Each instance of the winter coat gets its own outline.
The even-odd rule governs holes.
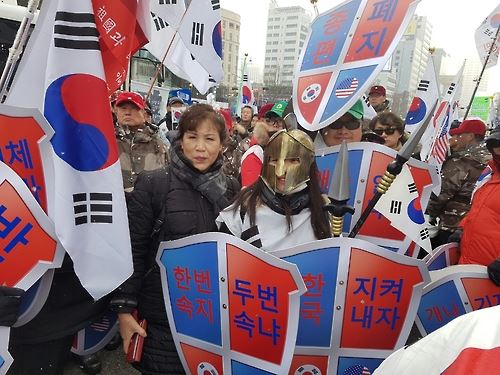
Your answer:
[[[161,168],[167,164],[167,148],[157,134],[156,130],[148,126],[131,133],[128,129],[116,126],[115,131],[118,146],[124,189],[127,191],[131,191],[139,173],[143,171],[150,171]]]
[[[128,202],[128,213],[134,264],[134,272],[130,279],[119,287],[112,300],[112,304],[120,312],[129,312],[136,304],[140,316],[148,321],[147,337],[144,343],[142,360],[136,367],[145,374],[184,374],[168,324],[163,298],[159,268],[155,261],[159,241],[173,240],[204,232],[217,231],[215,220],[219,212],[223,207],[217,208],[207,195],[193,188],[189,174],[200,175],[183,157],[172,156],[172,162],[170,166],[151,172],[145,172],[139,176]],[[222,201],[229,202],[239,190],[239,183],[221,173],[220,177],[226,189]],[[218,172],[222,164],[220,158],[208,172]],[[152,236],[154,229],[159,229],[158,237]],[[182,154],[175,146],[171,153]],[[154,228],[157,222],[163,222],[160,228]],[[185,176],[183,169],[189,169],[189,173]]]
[[[441,172],[442,177],[441,182],[441,191],[439,196],[432,195],[426,211],[430,216],[435,218],[439,217],[441,229],[452,232],[456,230],[460,222],[470,209],[470,202],[472,193],[477,180],[486,166],[488,161],[491,156],[485,146],[481,144],[472,146],[465,150],[453,153],[443,164]]]
[[[499,234],[500,222],[500,168],[492,162],[490,162],[493,172],[491,179],[479,188],[474,194],[471,209],[460,225],[463,229],[463,235],[460,244],[461,256],[459,260],[459,264],[478,264],[487,265],[494,261],[496,258],[500,258],[500,238]]]

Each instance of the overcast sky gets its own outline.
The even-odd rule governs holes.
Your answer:
[[[495,8],[499,4],[499,0],[423,0],[417,5],[416,14],[428,17],[433,27],[432,46],[444,48],[451,56],[453,64],[450,68],[452,74],[457,71],[464,59],[472,56],[477,57],[474,39],[474,32],[481,23]],[[268,8],[271,0],[221,0],[222,7],[235,12],[241,15],[240,56],[247,52],[254,62],[263,65],[265,50],[265,40]],[[490,69],[491,75],[488,90],[500,92],[500,64]],[[309,0],[276,0],[278,6],[301,6],[314,14],[313,8]],[[318,6],[320,13],[324,12],[343,2],[339,0],[318,0]]]

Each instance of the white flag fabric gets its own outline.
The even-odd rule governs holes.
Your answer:
[[[191,2],[185,13],[178,30],[182,40],[187,48],[196,59],[213,78],[216,82],[220,82],[223,78],[222,59],[222,46],[221,27],[220,4],[220,0],[197,0]]]
[[[402,169],[401,173],[397,176],[388,190],[380,199],[375,206],[375,209],[390,221],[392,226],[408,236],[416,243],[430,253],[432,248],[426,222],[417,189],[409,167],[405,164]]]
[[[215,81],[209,74],[192,55],[186,47],[176,31],[169,24],[156,14],[152,12],[151,19],[151,37],[150,42],[144,47],[160,61],[163,61],[165,66],[175,75],[192,83],[200,93],[204,94],[212,87],[216,85]],[[168,53],[166,57],[165,56],[168,48]]]
[[[497,31],[500,21],[500,3],[486,18],[476,30],[475,37],[476,48],[483,65],[493,43],[494,43],[493,49],[486,65],[487,68],[494,66],[498,63],[499,52],[500,50],[500,34],[497,35]]]
[[[55,176],[54,221],[58,238],[74,262],[74,269],[84,288],[97,300],[112,291],[131,275],[133,269],[126,207],[117,148],[104,75],[104,70],[91,0],[45,0],[42,8],[48,8],[44,18],[39,20],[37,33],[31,41],[21,64],[8,100],[11,105],[40,108],[55,131],[51,143],[54,154],[54,172]],[[36,79],[30,79],[32,72],[36,72]]]
[[[425,375],[487,374],[497,374],[499,369],[500,347],[500,306],[496,306],[471,312],[456,318],[444,326],[410,346],[402,348],[390,355],[375,371],[372,375],[385,375],[389,374],[408,375]]]
[[[171,27],[177,30],[183,17],[186,10],[184,0],[171,1],[171,0],[159,0],[151,1],[150,6],[151,11],[159,17]]]
[[[417,129],[427,117],[435,104],[439,99],[439,89],[432,55],[429,57],[427,66],[423,76],[418,85],[415,96],[412,101],[408,112],[405,119],[405,131],[411,133]]]
[[[377,112],[375,110],[371,105],[367,96],[363,94],[362,98],[363,110],[363,119],[366,120],[371,120],[375,117],[377,116]]]
[[[449,148],[449,131],[454,114],[454,110],[459,110],[455,104],[455,99],[459,86],[461,82],[465,63],[464,63],[459,71],[456,75],[444,94],[440,103],[435,112],[432,120],[421,139],[421,160],[427,161],[440,169],[448,154]]]

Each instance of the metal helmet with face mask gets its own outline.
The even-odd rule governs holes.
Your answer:
[[[305,186],[309,178],[310,168],[314,160],[314,148],[312,140],[307,134],[300,130],[295,129],[290,131],[284,130],[279,131],[272,136],[264,150],[264,165],[261,173],[261,177],[264,182],[272,191],[284,194],[290,194]],[[277,191],[277,177],[285,176],[285,183],[283,191]],[[300,162],[292,165],[285,162],[288,159],[299,159]],[[273,160],[276,162],[268,163]]]

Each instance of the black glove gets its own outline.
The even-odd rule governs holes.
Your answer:
[[[454,242],[460,243],[463,234],[463,230],[460,228],[459,228],[456,230],[450,235],[448,241],[449,243]]]
[[[496,284],[494,285],[500,286],[500,258],[498,258],[490,264],[487,266],[488,274],[489,278]]]
[[[17,320],[19,314],[19,310],[21,302],[21,296],[25,293],[22,289],[3,286],[0,286],[0,326],[5,326],[9,327],[13,325]]]

